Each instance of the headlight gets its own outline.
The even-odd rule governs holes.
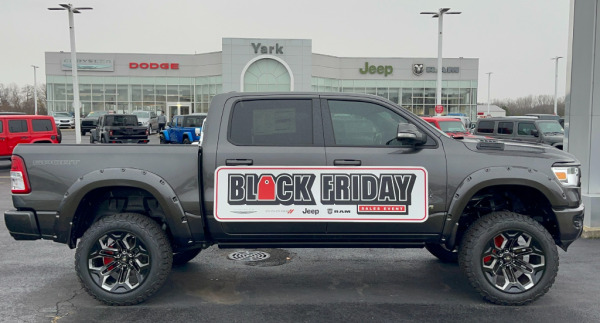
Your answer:
[[[579,167],[571,166],[569,167],[551,167],[554,173],[559,182],[565,186],[579,186]]]

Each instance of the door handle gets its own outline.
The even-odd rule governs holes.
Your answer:
[[[334,166],[361,166],[361,160],[353,160],[339,159],[335,159],[334,162]]]
[[[229,166],[249,166],[253,164],[253,160],[251,159],[227,159],[226,161],[226,165]]]

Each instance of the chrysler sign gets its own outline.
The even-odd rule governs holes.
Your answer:
[[[77,70],[94,71],[107,71],[111,72],[114,71],[114,63],[112,59],[103,59],[85,58],[77,59]],[[67,70],[72,70],[72,64],[71,59],[63,59],[61,63],[61,69],[66,71]]]

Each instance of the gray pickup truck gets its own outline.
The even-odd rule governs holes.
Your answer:
[[[160,289],[173,265],[185,264],[210,245],[226,248],[293,248],[306,247],[373,248],[425,248],[443,262],[458,262],[473,286],[489,302],[510,305],[525,305],[546,293],[556,279],[559,263],[557,246],[565,250],[581,235],[584,210],[580,195],[580,163],[572,155],[552,147],[523,143],[501,143],[489,140],[450,138],[408,111],[384,99],[368,95],[331,93],[230,93],[214,96],[206,119],[200,146],[179,145],[103,146],[63,145],[59,146],[20,145],[14,150],[11,173],[14,210],[5,211],[6,226],[16,240],[48,239],[76,248],[75,269],[84,288],[94,297],[109,305],[139,304]]]

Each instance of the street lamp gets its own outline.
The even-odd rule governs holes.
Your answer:
[[[34,114],[36,115],[38,114],[37,95],[37,86],[36,73],[36,69],[40,67],[33,65],[30,66],[33,67],[34,71],[34,110]]]
[[[557,92],[558,74],[558,60],[563,57],[556,56],[550,60],[555,60],[555,81],[554,100],[554,115],[557,115]]]
[[[80,10],[91,10],[94,8],[88,7],[75,7],[71,4],[58,4],[63,8],[47,8],[50,10],[67,10],[69,19],[70,38],[71,50],[71,65],[73,81],[73,91],[74,97],[73,106],[75,117],[75,123],[76,143],[79,144],[81,143],[81,138],[80,113],[80,109],[81,105],[79,95],[78,79],[77,74],[77,69],[76,48],[75,43],[74,24],[73,13],[81,13]]]
[[[485,74],[488,74],[488,89],[487,106],[487,116],[490,116],[490,88],[491,74],[494,72],[489,72]]]
[[[432,15],[432,18],[438,18],[438,48],[437,71],[437,78],[436,101],[436,106],[441,105],[441,98],[442,76],[442,51],[443,29],[443,16],[446,14],[461,14],[461,12],[449,12],[450,8],[441,8],[436,12],[422,12],[419,14],[425,14]],[[440,115],[439,113],[436,115]]]

